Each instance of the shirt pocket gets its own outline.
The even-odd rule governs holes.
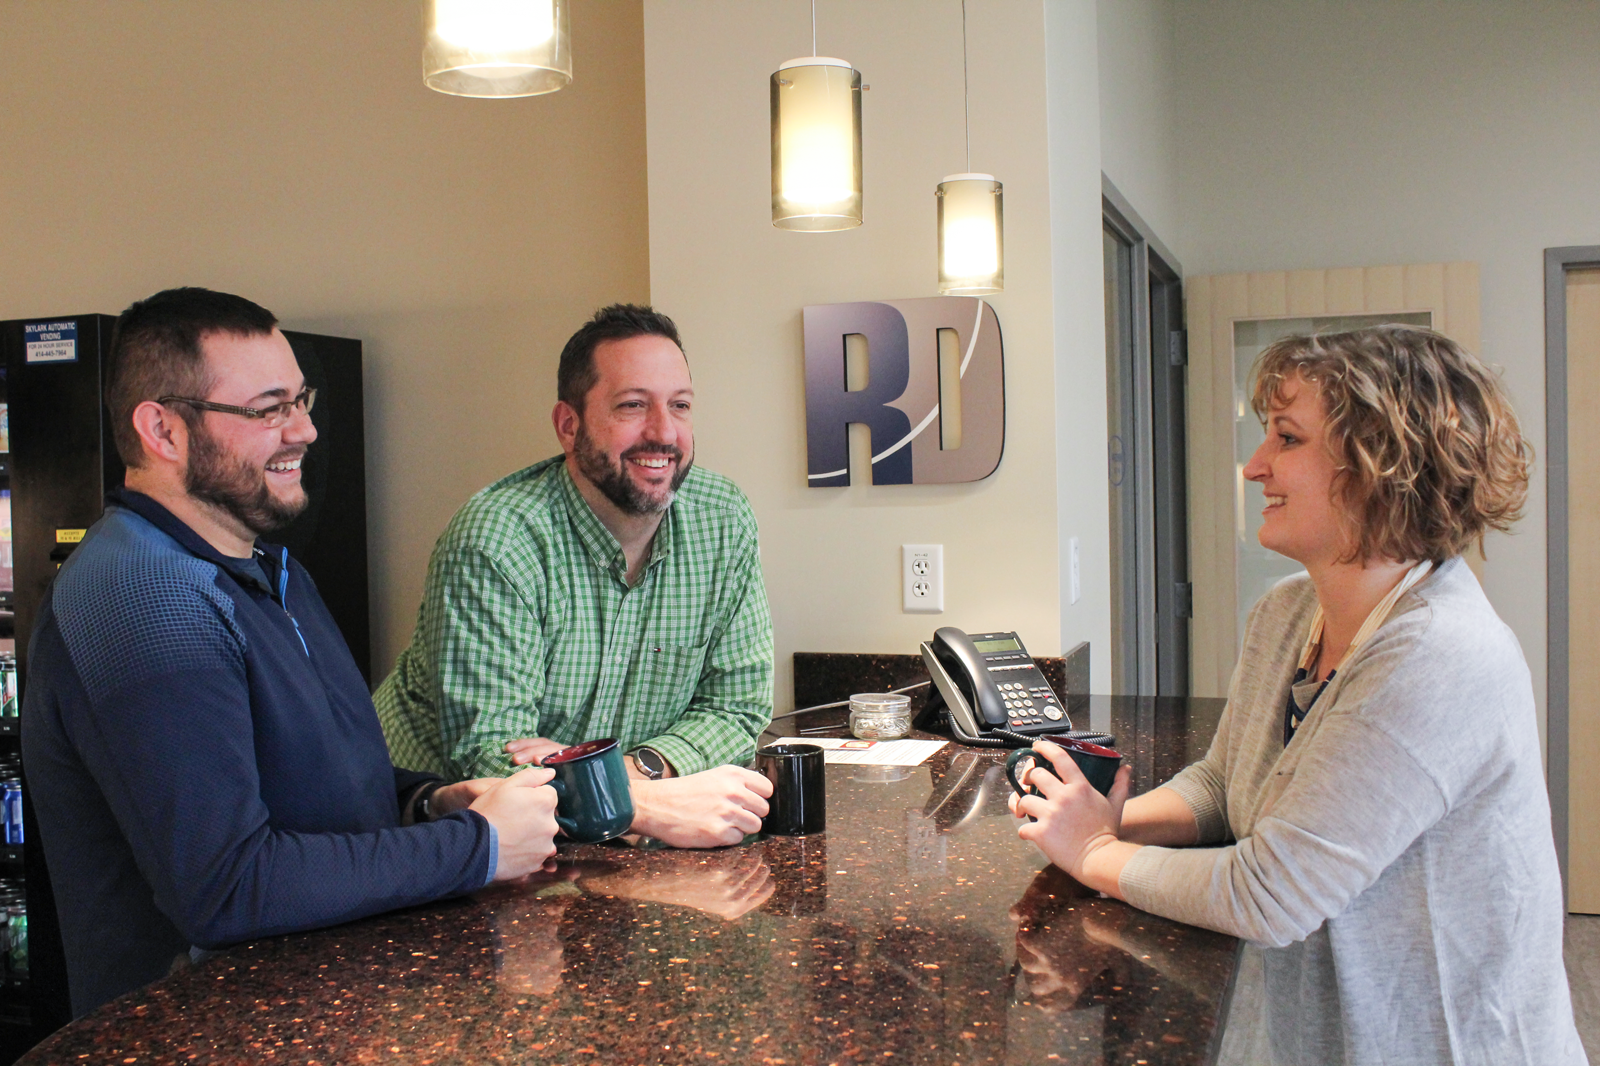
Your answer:
[[[639,687],[635,702],[642,702],[651,709],[653,719],[658,716],[659,727],[666,727],[687,707],[696,692],[709,648],[708,644],[693,646],[672,645],[652,642],[641,646],[639,654]]]

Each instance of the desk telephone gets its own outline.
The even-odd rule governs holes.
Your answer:
[[[955,627],[940,627],[932,639],[919,647],[933,684],[917,725],[927,730],[946,717],[950,733],[961,743],[993,747],[1028,746],[1036,736],[1063,735],[1087,738],[1100,735],[1074,731],[1066,709],[1014,631],[968,635]]]

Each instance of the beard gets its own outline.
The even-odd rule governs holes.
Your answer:
[[[615,464],[595,444],[580,420],[574,447],[574,456],[579,469],[611,503],[624,513],[633,516],[644,516],[663,513],[671,504],[678,489],[693,466],[692,455],[686,462],[682,449],[670,444],[641,444],[628,449]],[[627,473],[626,464],[631,458],[650,454],[667,456],[679,464],[670,484],[661,495],[656,496],[634,483]]]
[[[189,495],[228,513],[258,536],[283,528],[303,512],[310,501],[302,488],[295,499],[284,500],[273,494],[265,472],[228,453],[203,427],[196,426],[191,433],[185,488]],[[287,461],[305,455],[304,445],[285,449],[272,457],[271,462]]]

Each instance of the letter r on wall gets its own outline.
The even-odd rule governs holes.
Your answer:
[[[861,423],[869,427],[874,457],[908,435],[912,427],[907,414],[889,405],[903,395],[909,382],[910,364],[905,320],[896,309],[884,303],[863,302],[805,307],[804,312],[807,411],[808,483],[813,486],[843,486],[851,484],[848,466],[848,424]],[[912,457],[909,449],[904,448],[871,464],[873,484],[908,484],[912,482]],[[856,333],[866,338],[868,361],[867,387],[858,391],[847,391],[845,337]]]
[[[866,424],[871,436],[872,484],[953,483],[980,480],[996,470],[1003,450],[1005,418],[1002,347],[998,317],[986,302],[976,298],[940,297],[933,298],[807,306],[803,311],[806,375],[808,486],[833,487],[850,485],[848,424]],[[958,342],[961,425],[960,446],[941,447],[939,331],[953,331]],[[846,368],[846,336],[860,334],[867,342],[868,371],[866,388],[849,391]]]

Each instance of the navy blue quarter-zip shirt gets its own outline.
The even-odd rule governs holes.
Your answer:
[[[402,827],[399,797],[429,776],[393,768],[365,682],[307,572],[282,549],[259,543],[253,561],[225,557],[151,497],[120,489],[51,585],[30,643],[22,716],[24,763],[60,915],[75,1015],[165,974],[177,955],[257,937],[320,927],[475,889],[485,884],[495,858],[490,824],[467,811],[424,825]]]

